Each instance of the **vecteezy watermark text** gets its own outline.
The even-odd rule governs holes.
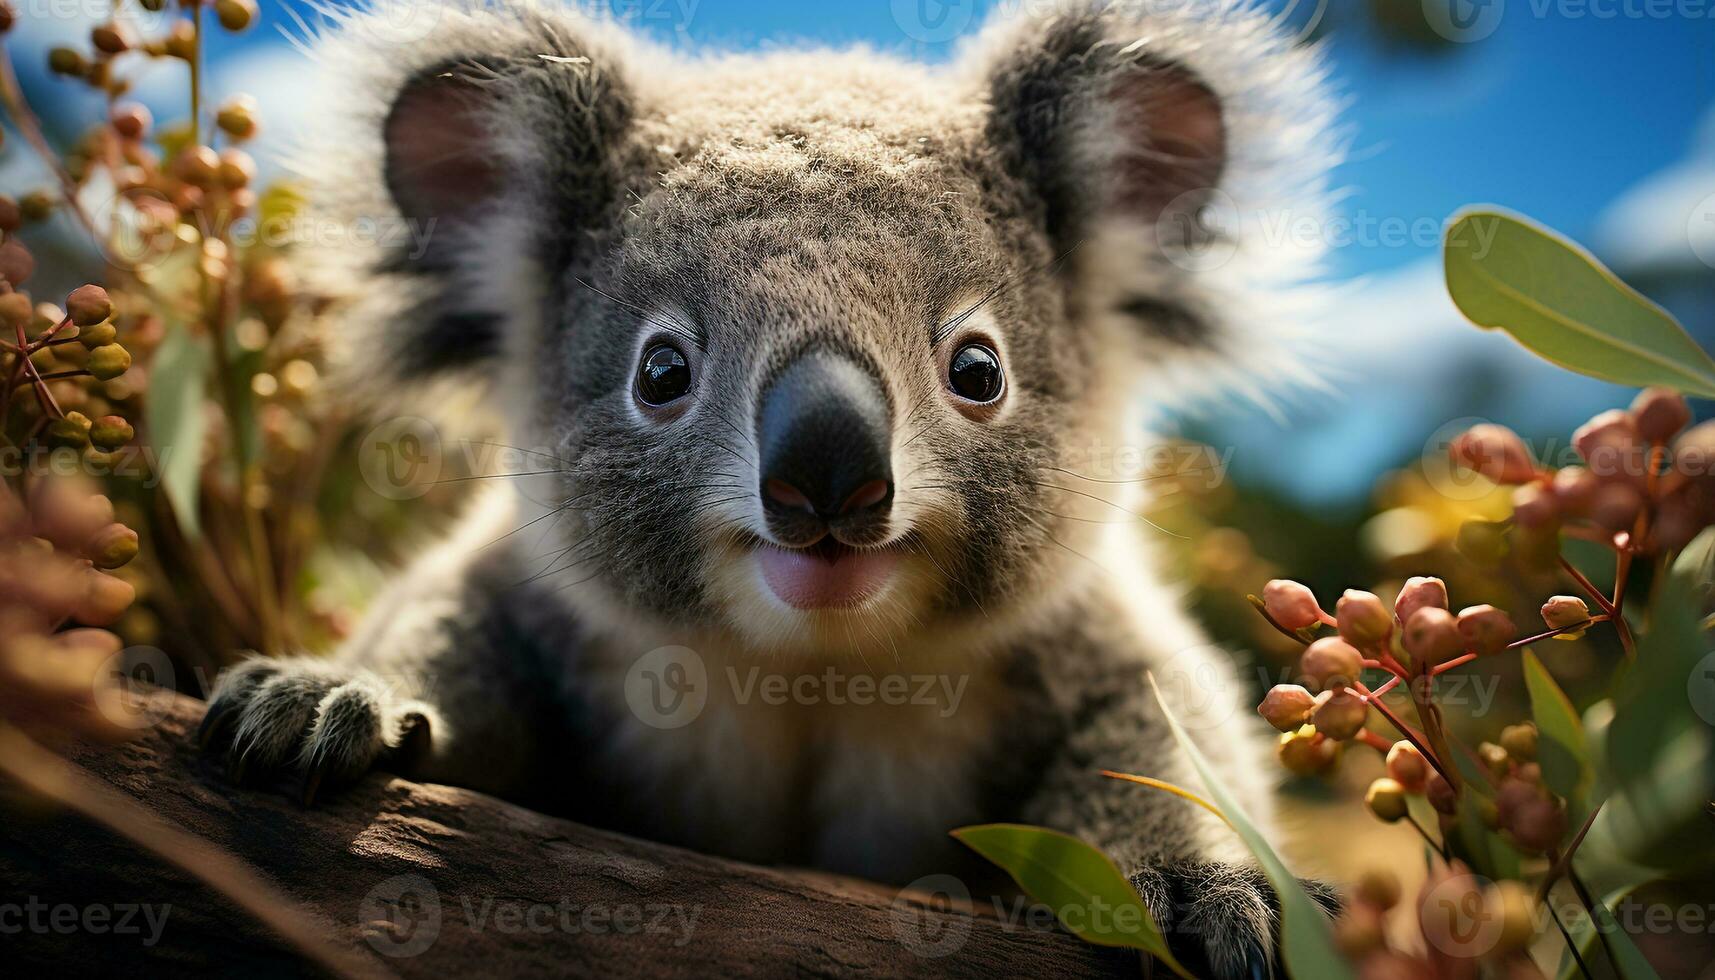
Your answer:
[[[143,947],[154,947],[160,940],[172,909],[171,904],[128,903],[79,905],[68,903],[51,904],[32,894],[21,902],[0,903],[0,935],[37,934],[138,936]]]

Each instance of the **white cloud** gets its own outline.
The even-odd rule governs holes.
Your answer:
[[[1684,160],[1644,179],[1609,205],[1598,220],[1592,244],[1614,265],[1624,270],[1643,269],[1662,272],[1699,271],[1715,260],[1715,109],[1709,111],[1691,153]]]

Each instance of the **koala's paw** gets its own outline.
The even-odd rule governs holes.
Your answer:
[[[220,675],[197,736],[203,751],[225,758],[229,778],[240,786],[284,775],[298,778],[300,798],[309,806],[323,789],[348,784],[379,764],[407,767],[427,750],[430,733],[430,710],[420,703],[396,698],[378,678],[362,673],[344,673],[316,660],[255,658],[237,665]]]
[[[1279,906],[1274,890],[1261,870],[1244,865],[1187,862],[1143,869],[1130,879],[1155,918],[1175,956],[1192,974],[1232,980],[1265,980],[1272,976],[1283,976],[1277,955]],[[1331,916],[1340,908],[1337,894],[1330,886],[1307,880],[1304,885],[1314,900]]]

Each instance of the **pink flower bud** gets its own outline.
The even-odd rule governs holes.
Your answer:
[[[1485,741],[1478,745],[1476,754],[1479,760],[1496,776],[1504,776],[1510,773],[1513,764],[1510,754],[1500,745]]]
[[[1503,826],[1509,824],[1517,812],[1528,803],[1543,797],[1543,792],[1540,787],[1518,778],[1507,778],[1502,781],[1494,797],[1498,819]]]
[[[1526,722],[1505,727],[1502,732],[1500,744],[1514,760],[1521,762],[1529,762],[1537,757],[1539,745],[1539,733],[1534,723]]]
[[[1392,823],[1403,819],[1409,812],[1404,788],[1397,781],[1384,777],[1373,781],[1366,792],[1365,803],[1372,813],[1384,822]]]
[[[1389,775],[1409,793],[1421,793],[1425,791],[1432,770],[1428,762],[1414,745],[1408,741],[1400,741],[1393,744],[1386,755],[1386,766]]]
[[[1699,424],[1681,434],[1673,445],[1671,467],[1666,481],[1670,489],[1675,486],[1689,482],[1709,482],[1715,475],[1715,419]]]
[[[1612,531],[1629,531],[1633,526],[1645,503],[1644,497],[1636,487],[1628,483],[1618,482],[1606,482],[1598,489],[1591,505],[1590,516],[1595,522]]]
[[[1588,606],[1583,599],[1571,596],[1554,596],[1541,607],[1541,616],[1550,629],[1562,629],[1582,622],[1590,618]]]
[[[1586,460],[1591,472],[1604,481],[1619,479],[1641,480],[1644,476],[1644,447],[1632,416],[1627,412],[1615,409],[1598,414],[1578,429],[1573,436],[1574,449]]]
[[[1349,689],[1328,690],[1317,696],[1315,706],[1311,712],[1310,723],[1321,733],[1332,739],[1343,741],[1353,738],[1362,729],[1368,714],[1368,706],[1364,699]]]
[[[1505,825],[1521,848],[1532,853],[1541,853],[1557,847],[1564,836],[1567,828],[1567,818],[1564,810],[1554,801],[1539,796],[1533,799],[1522,801]]]
[[[1588,470],[1580,466],[1567,466],[1556,472],[1552,482],[1552,491],[1560,512],[1570,516],[1582,516],[1588,512],[1601,481]]]
[[[1397,905],[1402,895],[1402,884],[1397,874],[1386,868],[1371,867],[1361,874],[1354,887],[1354,897],[1361,903],[1380,911],[1385,911]]]
[[[1448,595],[1444,581],[1437,577],[1418,576],[1408,579],[1397,597],[1394,608],[1395,615],[1401,623],[1407,622],[1418,609],[1431,606],[1445,609],[1448,605]]]
[[[1438,813],[1451,816],[1457,813],[1457,796],[1450,783],[1438,772],[1431,772],[1425,792],[1427,800]]]
[[[1457,616],[1457,628],[1463,644],[1479,654],[1491,655],[1503,651],[1517,636],[1516,626],[1506,612],[1490,605],[1484,604],[1464,608]]]
[[[1659,445],[1665,444],[1691,421],[1691,412],[1684,397],[1672,390],[1653,386],[1640,392],[1630,407],[1638,434],[1648,442]]]
[[[1288,684],[1273,686],[1258,707],[1258,712],[1275,729],[1282,732],[1295,731],[1304,724],[1314,703],[1314,697],[1303,686]]]
[[[1339,634],[1352,644],[1361,648],[1385,643],[1392,633],[1393,619],[1380,599],[1372,593],[1359,590],[1347,590],[1336,604],[1336,615]]]
[[[1322,690],[1351,683],[1359,678],[1362,667],[1362,657],[1358,650],[1339,637],[1330,636],[1318,639],[1309,645],[1300,657],[1299,670],[1302,677],[1313,689]]]
[[[1656,513],[1650,527],[1650,548],[1657,551],[1671,551],[1683,548],[1706,526],[1715,521],[1715,514],[1708,505],[1710,498],[1701,486],[1682,485],[1677,489],[1666,493],[1658,500]]]
[[[1277,742],[1277,757],[1285,768],[1298,775],[1312,775],[1324,772],[1331,768],[1337,761],[1340,749],[1338,742],[1319,736],[1315,730],[1307,726],[1294,732],[1281,734]]]
[[[1307,587],[1295,581],[1275,578],[1266,584],[1263,593],[1265,609],[1271,618],[1288,629],[1300,629],[1317,624],[1323,614],[1312,591]]]
[[[1436,665],[1459,655],[1464,646],[1455,617],[1446,609],[1427,607],[1418,610],[1404,628],[1402,639],[1404,647],[1419,665]]]
[[[1453,460],[1500,484],[1516,484],[1528,482],[1535,477],[1537,469],[1529,449],[1518,435],[1506,427],[1490,423],[1483,423],[1473,427],[1453,440],[1449,449]]]
[[[1514,521],[1521,526],[1528,528],[1552,527],[1558,520],[1558,506],[1553,492],[1537,484],[1528,484],[1517,487],[1512,498]]]

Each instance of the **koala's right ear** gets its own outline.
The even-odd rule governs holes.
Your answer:
[[[317,42],[317,57],[341,90],[354,94],[315,135],[298,166],[309,176],[310,208],[318,220],[338,223],[339,237],[308,251],[324,287],[348,303],[342,331],[347,367],[362,377],[412,381],[476,373],[502,352],[510,332],[537,329],[553,297],[544,292],[577,260],[590,230],[610,218],[625,181],[616,160],[636,111],[634,90],[626,75],[631,45],[618,29],[573,13],[504,0],[491,4],[429,4],[410,38],[376,14],[348,14]]]

